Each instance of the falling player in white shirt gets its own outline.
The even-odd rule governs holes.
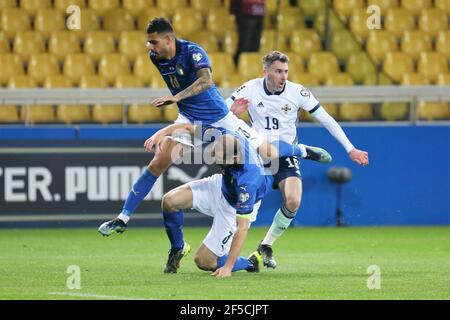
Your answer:
[[[308,89],[299,84],[288,81],[288,68],[289,58],[281,52],[274,51],[263,57],[263,64],[264,78],[259,78],[248,81],[235,91],[227,101],[233,113],[238,114],[248,110],[252,127],[259,133],[266,137],[269,142],[279,140],[291,143],[295,142],[297,137],[296,123],[299,109],[303,109],[308,112],[326,128],[340,143],[345,149],[351,160],[362,166],[368,165],[369,161],[367,152],[356,149],[349,140],[340,126],[324,109]],[[265,237],[258,247],[258,252],[263,256],[263,262],[266,267],[275,268],[277,263],[273,257],[272,245],[275,241],[288,227],[294,218],[299,208],[302,194],[302,184],[299,166],[299,161],[297,157],[280,158],[278,173],[274,173],[274,188],[279,188],[283,198],[283,204],[275,215],[273,222]],[[322,162],[329,162],[332,158],[321,161]]]

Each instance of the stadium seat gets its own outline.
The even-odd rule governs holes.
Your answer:
[[[209,10],[214,8],[218,8],[222,6],[221,0],[190,0],[190,4],[192,8],[199,12],[204,16],[206,16]]]
[[[89,9],[85,8],[87,9],[81,9],[81,28],[82,29],[70,31],[77,34],[80,39],[85,37],[88,32],[100,30],[100,20],[98,16],[95,12],[94,10]]]
[[[115,44],[114,35],[112,32],[104,31],[92,31],[87,34],[85,39],[84,46],[84,52],[90,55],[97,64],[103,54],[110,54],[116,52],[116,48]]]
[[[318,77],[309,73],[301,73],[299,74],[294,74],[289,76],[289,79],[293,82],[309,87],[313,87],[321,85],[320,84]]]
[[[9,39],[7,37],[3,32],[0,32],[0,54],[3,53],[8,53],[11,51]]]
[[[298,7],[289,7],[291,8],[286,8],[280,11],[280,12],[276,17],[276,25],[278,30],[284,32],[288,34],[294,30],[303,29],[305,28],[305,24],[303,15]]]
[[[74,123],[91,122],[89,106],[85,105],[67,105],[65,104],[57,106],[56,111],[56,117],[57,121],[62,122],[69,125]]]
[[[57,60],[54,56],[50,54],[43,53],[41,54],[35,54],[31,56],[29,61],[28,68],[28,74],[35,79],[38,85],[42,85],[44,81],[47,76],[56,75],[60,74],[60,68]]]
[[[144,54],[148,51],[145,44],[147,40],[145,32],[137,31],[125,31],[120,34],[119,43],[119,53],[125,55],[130,62],[134,62],[136,58],[139,54]]]
[[[291,51],[299,54],[303,60],[309,59],[309,56],[313,53],[322,51],[322,45],[318,34],[313,30],[306,29],[308,30],[296,30],[292,32],[291,39]]]
[[[143,87],[143,84],[141,80],[133,75],[129,74],[131,75],[120,75],[116,78],[114,83],[114,87],[119,89],[130,88],[139,88]]]
[[[159,16],[165,17],[169,17],[169,15],[164,11],[158,8],[154,7],[150,7],[145,9],[139,14],[138,21],[138,30],[146,30],[148,24],[152,18]]]
[[[110,84],[114,83],[115,78],[121,75],[126,75],[130,74],[130,65],[126,57],[120,54],[116,53],[108,54],[103,55],[100,61],[99,66],[99,75],[103,76],[108,82]]]
[[[167,88],[167,85],[165,81],[162,76],[157,73],[158,74],[153,74],[150,83],[150,87],[153,89],[163,89]]]
[[[328,103],[324,104],[321,104],[321,105],[327,112],[327,113],[335,119],[339,119],[339,110],[337,104],[333,104]],[[312,115],[308,112],[302,109],[300,115],[300,121],[313,121],[313,119]]]
[[[273,17],[267,14],[265,14],[263,20],[263,29],[266,30],[270,30],[274,29],[274,24],[273,19],[274,21]]]
[[[281,31],[271,30],[263,30],[260,41],[259,51],[265,54],[266,53],[271,51],[276,50],[283,52],[287,51],[288,49],[287,41],[287,37],[285,33]]]
[[[12,8],[8,9],[1,10],[1,23],[0,28],[9,39],[13,38],[17,32],[22,31],[26,31],[31,29],[31,25],[30,20],[26,12],[20,9],[16,8]]]
[[[14,105],[0,105],[0,123],[16,123],[20,121],[18,111],[16,106]]]
[[[240,56],[238,64],[238,73],[248,78],[249,79],[263,77],[263,71],[262,60],[263,56],[261,53],[247,52],[243,52]]]
[[[55,31],[66,30],[66,25],[64,13],[56,9],[38,9],[36,17],[35,15],[34,29],[42,34],[47,39],[50,37],[51,33]]]
[[[192,8],[179,8],[175,10],[172,20],[173,22],[173,27],[177,34],[182,38],[184,38],[190,34],[194,33],[202,29],[202,17],[201,13]]]
[[[281,11],[282,10],[289,7],[290,5],[289,0],[280,0],[278,4],[278,0],[266,0],[265,3],[265,8],[266,14],[270,15],[274,15],[277,13],[277,9],[278,7]]]
[[[369,32],[369,30],[367,27],[367,20],[369,16],[366,9],[364,8],[362,9],[355,9],[352,11],[352,15],[350,16],[349,25],[350,29],[352,32],[360,42],[364,42],[368,36]]]
[[[442,10],[447,16],[450,16],[450,1],[446,0],[435,0],[435,8]]]
[[[100,105],[98,104],[93,106],[92,111],[92,119],[94,122],[98,122],[103,124],[114,123],[122,122],[123,116],[123,107],[118,105]]]
[[[211,53],[209,56],[211,62],[213,79],[216,84],[220,86],[224,78],[228,75],[235,74],[235,66],[231,55],[227,53]],[[261,68],[262,70],[262,65]]]
[[[432,83],[436,82],[440,73],[444,74],[448,72],[448,62],[444,55],[436,52],[431,52],[427,53],[421,53],[418,64],[418,73],[422,74],[428,78]]]
[[[436,51],[441,54],[445,56],[447,60],[450,60],[450,33],[449,29],[444,31],[440,31],[437,38],[436,45]]]
[[[20,110],[20,119],[25,122],[32,124],[37,123],[49,123],[55,121],[55,111],[52,105],[31,105],[29,106],[23,106]]]
[[[385,29],[392,32],[395,36],[400,37],[402,36],[404,31],[410,30],[414,30],[416,27],[414,18],[408,10],[402,9],[389,9],[386,17],[385,18]]]
[[[371,57],[376,63],[380,63],[385,57],[386,53],[398,51],[398,47],[395,35],[389,31],[381,30],[370,30],[368,38],[366,48]]]
[[[139,54],[136,58],[134,65],[133,72],[133,74],[139,78],[143,83],[145,86],[149,85],[152,80],[152,78],[156,76],[160,77],[159,72],[159,71],[150,60],[148,54]]]
[[[404,74],[407,73],[414,73],[414,64],[412,58],[406,54],[401,52],[390,52],[386,54],[386,56],[383,65],[383,71],[385,72],[393,79],[397,82],[401,81]]]
[[[13,44],[13,49],[14,53],[18,54],[20,58],[21,58],[23,62],[28,62],[32,54],[42,53],[45,52],[45,43],[43,37],[39,33],[32,31],[21,31],[16,34]]]
[[[209,53],[218,52],[219,50],[218,43],[218,39],[210,32],[206,30],[202,30],[194,33],[186,37],[186,39],[195,43],[199,45],[209,54]]]
[[[368,86],[381,85],[394,85],[394,81],[390,76],[383,72],[378,73],[368,74],[364,77],[364,81],[363,84]]]
[[[331,40],[331,50],[335,55],[339,61],[343,62],[347,61],[350,54],[354,52],[361,51],[361,47],[349,31],[345,30],[338,30],[333,32]]]
[[[401,48],[402,52],[406,53],[415,60],[418,60],[420,53],[424,52],[428,52],[432,51],[432,44],[431,37],[425,32],[421,30],[414,30],[412,31],[405,31],[402,38],[401,43]]]
[[[340,107],[340,112],[339,112],[341,121],[342,120],[352,121],[365,120],[369,120],[373,118],[373,111],[371,105],[366,103],[343,103]]]
[[[16,8],[17,6],[17,1],[15,0],[0,0],[0,11],[6,9],[12,8]]]
[[[116,37],[119,37],[120,32],[133,30],[135,29],[133,16],[126,10],[118,8],[119,9],[113,9],[106,12],[104,17],[103,24],[103,29],[109,31],[113,32]]]
[[[36,88],[37,84],[35,80],[31,77],[26,75],[17,75],[11,77],[8,82],[8,88],[12,89],[25,88]]]
[[[352,13],[353,9],[358,8],[364,8],[365,6],[364,0],[334,0],[333,2],[334,8],[339,15],[341,19],[347,19]]]
[[[381,10],[381,15],[384,16],[388,13],[387,12],[389,9],[398,8],[399,6],[398,0],[367,0],[367,6],[375,5],[379,7]]]
[[[174,104],[166,106],[163,109],[163,113],[164,121],[169,122],[174,122],[178,117],[178,107]]]
[[[141,124],[151,122],[163,122],[163,117],[161,108],[159,108],[149,105],[142,105],[134,104],[128,107],[128,121],[137,123]]]
[[[44,83],[44,88],[50,89],[55,88],[69,88],[73,87],[73,84],[71,80],[63,75],[52,75],[46,77]]]
[[[83,89],[87,89],[91,88],[91,89],[95,88],[97,89],[102,88],[106,88],[108,87],[108,83],[102,76],[96,75],[86,75],[82,76],[79,82],[79,87]]]
[[[224,37],[226,32],[232,30],[230,31],[236,30],[236,23],[234,15],[229,14],[228,8],[214,8],[210,9],[206,19],[206,24],[207,30],[211,31],[218,37]]]
[[[401,0],[401,4],[402,8],[406,9],[416,16],[419,15],[421,11],[425,9],[430,8],[432,4],[432,0]]]
[[[289,76],[300,73],[304,73],[305,71],[305,65],[304,61],[301,56],[301,55],[294,52],[282,52],[287,55],[289,59]]]
[[[438,79],[437,84],[442,86],[447,85],[447,86],[450,85],[450,73],[445,73],[447,74],[440,74],[438,77]]]
[[[86,3],[85,0],[54,0],[54,6],[55,8],[64,12],[66,12],[67,8],[71,5],[75,5],[79,7],[80,8],[84,8],[86,7]]]
[[[53,54],[60,62],[63,62],[65,58],[68,54],[77,53],[81,53],[81,47],[80,42],[76,33],[69,31],[54,31],[51,35],[48,46],[49,53]]]
[[[81,77],[84,76],[95,75],[95,70],[94,63],[91,57],[86,54],[78,53],[76,54],[69,54],[65,59],[63,68],[63,72],[65,76],[69,77],[70,80],[76,84],[79,82]]]
[[[174,16],[173,15],[176,9],[185,8],[183,7],[188,7],[188,1],[186,0],[166,0],[160,1],[162,0],[158,1],[157,2],[157,8],[165,13],[170,16]]]
[[[326,78],[325,85],[328,86],[350,86],[354,85],[354,82],[348,73],[335,73],[335,74],[331,74]]]
[[[332,74],[339,72],[339,68],[337,59],[332,53],[328,52],[319,52],[311,54],[307,67],[309,73],[317,77],[321,83],[325,81],[326,77]]]
[[[401,85],[407,86],[424,85],[429,85],[430,83],[430,81],[423,75],[419,73],[407,73],[402,75]]]
[[[448,29],[448,18],[446,14],[442,10],[438,9],[428,9],[422,11],[419,18],[419,28],[424,31],[428,32],[434,39],[440,31]]]
[[[233,30],[235,31],[226,31],[224,36],[223,43],[223,51],[228,54],[230,54],[234,56],[237,50],[239,38],[237,31]]]
[[[418,106],[417,111],[417,115],[419,119],[432,120],[445,120],[450,118],[449,110],[449,104],[445,102],[429,102],[421,101]]]
[[[0,85],[5,85],[11,77],[18,75],[24,75],[24,67],[19,56],[14,54],[8,53],[0,54]]]
[[[314,21],[314,28],[319,34],[321,38],[325,38],[325,27],[327,23],[327,21],[329,22],[330,30],[333,31],[344,29],[346,28],[344,22],[338,17],[339,16],[332,11],[331,10],[329,17],[324,13],[319,13],[316,17]],[[327,20],[327,16],[328,18],[330,20]]]
[[[221,86],[221,88],[232,89],[236,89],[240,87],[242,85],[249,80],[249,79],[242,75],[238,74],[230,74],[232,75],[227,75],[223,80]]]
[[[32,0],[20,0],[20,8],[26,12],[30,16],[35,16],[38,10],[41,9],[47,9],[52,7],[52,1],[50,0],[38,0],[40,1]]]
[[[144,10],[148,8],[152,3],[152,1],[144,0],[122,0],[122,4],[123,8],[127,10],[129,12],[134,16],[139,16],[140,13]]]
[[[409,112],[408,104],[406,103],[390,103],[386,102],[381,105],[380,111],[380,115],[383,120],[392,121],[405,120],[408,118]]]
[[[310,17],[314,17],[318,15],[320,13],[324,13],[327,7],[326,0],[303,0],[298,2],[298,4],[300,8],[304,15]]]
[[[93,10],[98,15],[103,16],[107,11],[121,7],[120,6],[120,1],[118,0],[90,0],[88,1],[89,5],[89,8]]]

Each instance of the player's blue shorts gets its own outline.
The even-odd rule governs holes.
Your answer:
[[[274,180],[273,181],[272,188],[274,189],[278,189],[278,184],[283,180],[289,177],[297,177],[301,180],[300,166],[300,162],[297,157],[293,156],[291,157],[287,157],[279,158],[279,165],[278,172],[276,172],[273,176]]]

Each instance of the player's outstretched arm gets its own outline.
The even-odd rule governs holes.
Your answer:
[[[365,151],[359,150],[355,148],[348,153],[350,158],[355,162],[360,165],[365,166],[369,164],[369,162],[368,153]]]
[[[144,142],[144,146],[147,152],[150,152],[154,146],[156,152],[161,151],[161,145],[166,136],[170,136],[177,132],[189,133],[192,137],[194,134],[197,126],[190,124],[172,124],[158,131]]]

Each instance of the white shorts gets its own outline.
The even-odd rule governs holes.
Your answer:
[[[232,132],[236,132],[240,134],[248,139],[251,146],[256,149],[264,142],[264,138],[259,134],[244,121],[231,112],[229,112],[225,117],[214,123],[210,126],[217,127],[221,127],[226,129]],[[178,118],[175,120],[174,124],[189,123],[193,123],[179,112]]]
[[[209,232],[203,241],[203,244],[216,255],[220,257],[228,253],[236,230],[236,209],[231,206],[226,200],[221,192],[222,178],[222,174],[216,174],[200,180],[193,181],[188,183],[193,193],[193,208],[206,215],[213,217],[213,223]],[[254,205],[254,209],[251,215],[251,222],[255,221],[261,202],[261,200]]]

